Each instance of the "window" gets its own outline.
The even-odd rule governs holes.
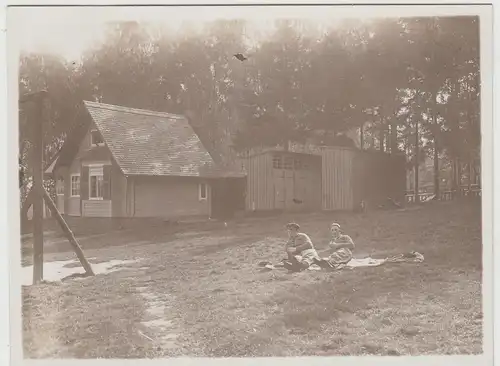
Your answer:
[[[102,146],[104,145],[104,141],[102,138],[101,134],[96,130],[91,130],[90,139],[91,137],[91,146]]]
[[[200,183],[199,186],[199,200],[206,200],[208,195],[207,188],[207,184],[203,183]]]
[[[103,200],[103,165],[96,165],[94,166],[89,166],[89,200]]]
[[[274,155],[273,158],[273,168],[278,169],[282,169],[282,161],[281,156],[277,155]]]
[[[291,170],[293,169],[294,159],[291,157],[285,157],[284,165],[284,169]]]
[[[71,178],[71,196],[74,197],[79,197],[80,195],[80,175],[72,175]]]
[[[102,191],[103,176],[101,175],[91,175],[90,177],[89,190],[89,199],[94,200],[103,200]]]

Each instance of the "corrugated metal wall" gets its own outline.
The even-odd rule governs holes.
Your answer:
[[[322,149],[322,210],[347,210],[354,209],[355,204],[354,199],[354,171],[353,167],[356,151],[348,148],[332,147]]]

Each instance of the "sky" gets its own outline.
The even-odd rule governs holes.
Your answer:
[[[102,43],[105,38],[105,29],[109,21],[87,21],[83,19],[76,22],[63,24],[56,22],[47,23],[46,20],[31,23],[37,25],[29,30],[25,30],[17,39],[20,50],[28,52],[46,52],[59,54],[70,60],[77,59],[81,56],[82,52]],[[180,33],[183,26],[188,25],[195,28],[200,27],[206,22],[211,21],[198,22],[191,20],[177,19],[164,23],[154,20],[148,22],[153,27],[158,26],[162,28],[167,32]],[[254,21],[249,24],[249,33],[253,30],[257,30],[261,32],[267,32],[271,30],[273,26],[273,22],[269,21],[264,21],[256,22]]]
[[[249,22],[248,33],[257,32],[265,34],[273,29],[275,20],[281,17],[268,14],[257,18],[251,14],[229,13],[225,15],[221,12],[213,13],[193,12],[192,7],[189,12],[176,9],[168,9],[159,11],[136,13],[128,11],[106,11],[102,8],[97,10],[91,8],[79,9],[67,9],[55,11],[50,11],[41,8],[34,10],[24,10],[12,17],[19,20],[16,22],[12,21],[11,31],[13,42],[18,50],[28,52],[47,52],[59,54],[70,60],[78,59],[84,51],[103,42],[106,25],[110,22],[135,20],[164,28],[166,31],[179,33],[184,25],[189,24],[195,27],[200,27],[208,22],[220,19],[244,19]],[[323,20],[322,23],[331,23],[331,20]],[[23,25],[29,23],[29,27]]]
[[[351,6],[303,6],[299,7],[287,6],[270,6],[266,7],[252,6],[226,6],[220,7],[210,6],[188,7],[175,6],[163,7],[87,7],[67,6],[65,7],[41,7],[7,8],[7,29],[8,41],[17,51],[58,53],[69,60],[77,60],[84,51],[104,41],[104,31],[107,23],[119,21],[137,21],[147,23],[158,24],[174,32],[179,32],[184,23],[189,22],[199,25],[218,19],[245,19],[249,24],[248,32],[258,31],[265,34],[271,31],[276,19],[302,19],[312,21],[324,28],[337,26],[347,19],[367,20],[390,17],[426,15],[445,15],[467,13],[472,10],[443,7],[441,11],[439,6],[431,8],[422,7],[414,8],[410,6],[401,7]]]

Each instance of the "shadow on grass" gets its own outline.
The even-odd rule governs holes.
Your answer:
[[[203,246],[195,249],[189,252],[194,256],[206,256],[220,252],[230,248],[236,247],[240,248],[251,247],[257,239],[261,238],[259,237],[246,236],[241,238],[235,239],[226,239],[223,237],[220,238],[221,242],[219,243]]]
[[[213,357],[225,357],[262,356],[271,355],[275,356],[314,355],[314,351],[340,355],[346,352],[340,348],[345,345],[342,339],[351,337],[351,325],[348,318],[357,317],[362,313],[380,311],[373,303],[376,299],[385,297],[397,301],[402,294],[408,295],[421,292],[427,281],[444,281],[444,276],[439,275],[436,271],[422,264],[393,265],[389,264],[385,267],[359,268],[354,270],[325,274],[325,279],[290,288],[280,290],[265,301],[267,311],[271,308],[279,308],[279,313],[269,313],[264,322],[255,324],[255,331],[250,334],[225,328],[231,337],[226,334],[222,337],[228,340],[211,349]],[[394,347],[386,349],[381,344],[362,341],[356,352],[351,346],[350,353],[361,354],[389,354],[396,355],[403,352]],[[410,327],[401,330],[405,336],[413,336],[414,329]],[[299,339],[302,344],[299,349],[289,349]],[[325,332],[325,328],[335,328],[337,333]],[[316,343],[308,349],[305,345],[310,342]],[[329,341],[327,345],[317,340]],[[297,282],[303,280],[297,276]],[[280,339],[281,344],[275,342]]]

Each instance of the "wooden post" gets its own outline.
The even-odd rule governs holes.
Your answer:
[[[30,111],[32,130],[32,138],[33,144],[31,154],[33,185],[33,237],[34,241],[33,254],[33,284],[39,284],[43,279],[43,247],[44,243],[43,236],[43,172],[43,155],[44,151],[43,140],[43,129],[42,125],[43,121],[43,98],[39,94],[34,101],[34,109]]]
[[[72,246],[80,262],[85,270],[87,275],[91,276],[95,275],[90,264],[86,259],[84,254],[73,233],[58,210],[55,204],[45,189],[43,189],[43,197],[45,201],[53,216],[56,218],[68,240]]]

